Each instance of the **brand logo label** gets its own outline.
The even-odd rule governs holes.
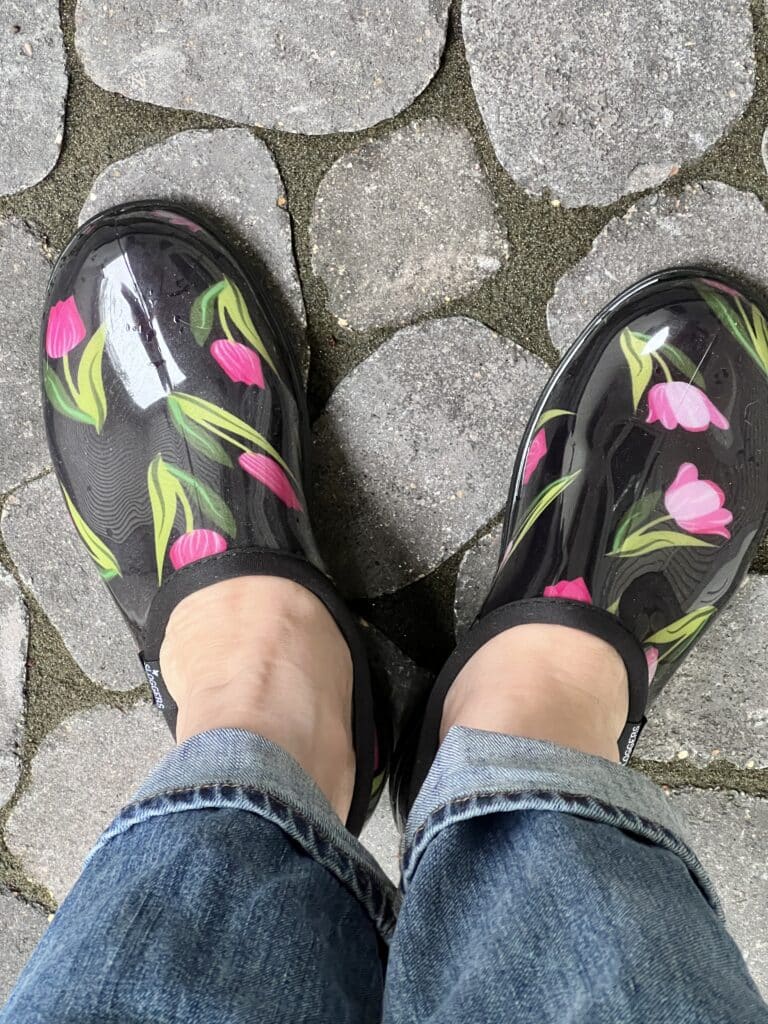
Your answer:
[[[145,663],[144,666],[146,676],[153,695],[154,702],[157,708],[161,710],[165,709],[165,703],[158,685],[158,679],[160,674],[159,669],[154,667],[149,664]]]

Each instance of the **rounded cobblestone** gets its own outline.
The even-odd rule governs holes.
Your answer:
[[[30,783],[11,813],[6,826],[6,839],[9,850],[19,859],[29,876],[46,887],[60,903],[78,877],[84,859],[100,834],[143,781],[149,772],[172,747],[171,737],[160,714],[147,704],[139,704],[127,713],[101,706],[66,719],[44,739],[32,763]]]
[[[334,575],[349,595],[369,597],[391,592],[427,574],[452,555],[500,510],[505,500],[516,447],[550,369],[542,361],[473,320],[449,317],[400,330],[340,383],[315,426],[316,523]]]
[[[499,270],[508,258],[509,245],[473,141],[465,129],[432,120],[415,122],[381,140],[371,141],[336,161],[319,186],[310,227],[313,269],[327,287],[329,307],[342,325],[361,330],[380,325],[405,322],[422,313],[441,308],[475,288]]]
[[[31,186],[45,178],[57,162],[63,139],[64,112],[68,85],[63,41],[59,18],[59,6],[56,0],[0,0],[0,194],[13,193]]]
[[[176,108],[198,110],[243,123],[309,134],[361,130],[404,110],[426,86],[437,70],[445,39],[449,0],[390,0],[385,4],[339,0],[309,3],[298,0],[263,0],[249,4],[226,0],[206,5],[168,0],[138,0],[117,4],[94,0],[78,0],[76,11],[77,47],[87,73],[102,87],[142,101]]]
[[[463,0],[462,26],[473,86],[490,137],[501,163],[513,178],[536,195],[548,189],[567,206],[605,205],[625,194],[654,187],[708,149],[743,112],[753,92],[755,72],[749,0],[658,0],[650,4],[579,0]]]
[[[26,679],[26,664],[28,645],[28,616],[19,588],[11,575],[0,568],[0,806],[7,802],[16,787],[21,771],[21,748],[23,733],[24,705],[24,690]]]

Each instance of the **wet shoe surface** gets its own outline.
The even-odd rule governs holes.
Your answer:
[[[764,528],[768,499],[768,324],[760,306],[743,295],[733,283],[684,269],[642,281],[608,307],[564,360],[548,386],[526,434],[513,479],[502,542],[501,563],[480,617],[508,602],[531,596],[560,597],[593,604],[615,615],[644,648],[655,697],[688,649],[740,584]]]
[[[53,270],[41,333],[41,376],[45,424],[54,467],[77,532],[135,636],[155,701],[174,732],[177,710],[162,680],[158,657],[168,618],[179,601],[197,589],[236,575],[263,574],[291,578],[316,594],[330,610],[350,648],[355,674],[353,721],[358,770],[349,827],[358,832],[382,790],[388,759],[387,709],[370,678],[363,640],[357,625],[324,572],[308,514],[305,484],[309,449],[308,417],[295,351],[274,300],[268,300],[258,278],[248,274],[211,229],[184,209],[139,202],[105,212],[86,224],[71,241]]]
[[[210,232],[178,211],[131,205],[87,224],[72,241],[55,268],[44,323],[41,355],[45,422],[55,468],[77,529],[140,643],[153,596],[170,573],[207,555],[253,545],[306,555],[319,563],[306,514],[301,475],[306,424],[298,375],[278,322],[226,250]]]
[[[404,821],[437,752],[443,703],[454,679],[476,650],[504,630],[523,623],[555,623],[583,630],[610,642],[623,659],[629,683],[629,717],[617,747],[626,764],[642,729],[645,712],[693,645],[742,582],[766,525],[768,505],[768,325],[762,306],[732,282],[693,268],[660,272],[628,289],[595,318],[564,358],[543,393],[524,436],[513,474],[502,539],[499,567],[479,615],[440,674],[427,701],[404,734],[396,754],[392,788],[395,813]]]

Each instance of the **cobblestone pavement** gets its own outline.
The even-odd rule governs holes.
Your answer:
[[[560,355],[606,299],[646,271],[691,261],[719,266],[768,289],[768,57],[768,15],[758,0],[661,0],[649,5],[603,0],[389,0],[387,6],[290,0],[208,4],[201,20],[194,4],[57,0],[0,0],[0,632],[0,1002],[75,876],[90,843],[170,742],[142,687],[130,638],[77,543],[50,473],[37,398],[37,324],[50,263],[78,222],[115,201],[143,196],[183,199],[206,211],[290,310],[303,350],[317,454],[317,520],[330,562],[355,607],[373,626],[369,637],[401,708],[430,678],[474,612],[493,567],[512,453],[537,394]],[[768,626],[768,553],[763,549],[743,590],[663,694],[638,751],[637,766],[667,788],[722,893],[730,924],[763,990],[768,994]],[[384,807],[367,828],[366,841],[396,878],[398,837]]]

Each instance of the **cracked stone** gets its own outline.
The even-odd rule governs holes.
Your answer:
[[[313,269],[327,287],[329,308],[340,321],[358,330],[391,323],[401,323],[430,310],[446,305],[477,287],[500,269],[510,255],[506,232],[496,210],[491,190],[468,131],[432,119],[413,123],[383,139],[371,141],[336,161],[320,184],[309,230],[313,247]]]
[[[18,489],[6,502],[0,523],[4,541],[24,583],[28,586],[59,633],[72,656],[86,675],[109,690],[128,690],[143,684],[143,677],[132,635],[103,584],[68,515],[55,477],[51,474]]]
[[[27,904],[14,894],[4,889],[0,889],[0,933],[3,937],[3,953],[0,959],[0,1009],[6,1001],[21,971],[47,927],[48,915],[42,910]]]
[[[87,74],[102,87],[142,101],[175,108],[198,110],[235,121],[310,135],[364,129],[406,108],[427,85],[438,68],[446,34],[448,0],[389,0],[386,5],[328,0],[318,5],[296,0],[261,0],[253,4],[222,0],[205,8],[172,0],[134,0],[129,4],[105,4],[100,0],[79,0],[76,11],[76,44]]]
[[[76,714],[64,721],[43,740],[33,761],[29,786],[11,812],[6,827],[6,839],[9,850],[20,859],[28,875],[45,886],[60,903],[78,877],[84,859],[101,833],[173,744],[161,715],[143,702],[126,713],[113,708],[99,707]]]
[[[768,869],[765,856],[766,842],[768,838],[768,800],[747,796],[739,793],[701,790],[684,790],[671,793],[673,803],[686,820],[693,848],[712,879],[722,901],[729,930],[742,951],[749,969],[764,998],[768,998],[768,934],[765,927],[765,909],[768,904]]]
[[[752,95],[755,77],[751,14],[749,0],[661,0],[652,4],[629,4],[616,0],[596,4],[586,0],[536,0],[465,0],[462,6],[462,28],[473,85],[483,119],[500,162],[515,180],[535,195],[550,190],[565,206],[606,205],[628,193],[654,187],[711,147],[743,112]]]
[[[0,194],[10,194],[32,186],[46,177],[58,160],[62,142],[65,106],[68,85],[58,3],[54,0],[0,0],[0,167]]]
[[[474,543],[463,556],[459,569],[456,584],[454,602],[454,614],[455,628],[457,636],[469,628],[478,612],[488,591],[499,560],[502,530],[502,525],[498,524],[488,533]]]
[[[682,756],[697,768],[721,759],[741,768],[768,768],[768,636],[765,629],[763,610],[768,602],[768,577],[751,575],[721,615],[695,645],[649,711],[649,721],[637,745],[636,755],[639,759],[669,761]],[[456,584],[455,615],[457,634],[470,625],[488,589],[497,564],[501,535],[500,525],[468,549],[461,563]]]
[[[263,276],[269,293],[285,312],[304,368],[308,368],[309,350],[305,334],[306,321],[301,288],[294,259],[290,216],[286,208],[283,183],[276,165],[267,147],[243,128],[206,131],[187,131],[111,165],[95,181],[80,217],[80,223],[115,204],[142,199],[154,199],[184,203],[206,215],[224,228],[224,232],[254,271]]]
[[[650,196],[637,203],[622,217],[612,219],[596,238],[589,253],[559,279],[547,309],[549,331],[555,348],[564,352],[605,304],[642,277],[665,268],[679,266],[697,266],[729,272],[746,281],[768,286],[768,214],[756,195],[710,181],[687,187],[679,197]]]
[[[453,554],[499,512],[505,501],[514,455],[535,402],[550,372],[545,363],[477,322],[466,318],[448,318],[401,329],[337,386],[314,430],[317,527],[332,571],[347,594],[359,597],[389,593],[429,573]]]
[[[18,220],[0,221],[0,359],[2,363],[3,398],[0,414],[0,493],[5,493],[23,480],[39,473],[50,464],[42,423],[38,361],[38,341],[41,311],[50,271],[50,267],[39,242]]]
[[[24,702],[24,692],[28,643],[28,617],[20,591],[13,577],[0,568],[0,807],[9,800],[18,782],[21,770],[20,751],[23,732]]]

